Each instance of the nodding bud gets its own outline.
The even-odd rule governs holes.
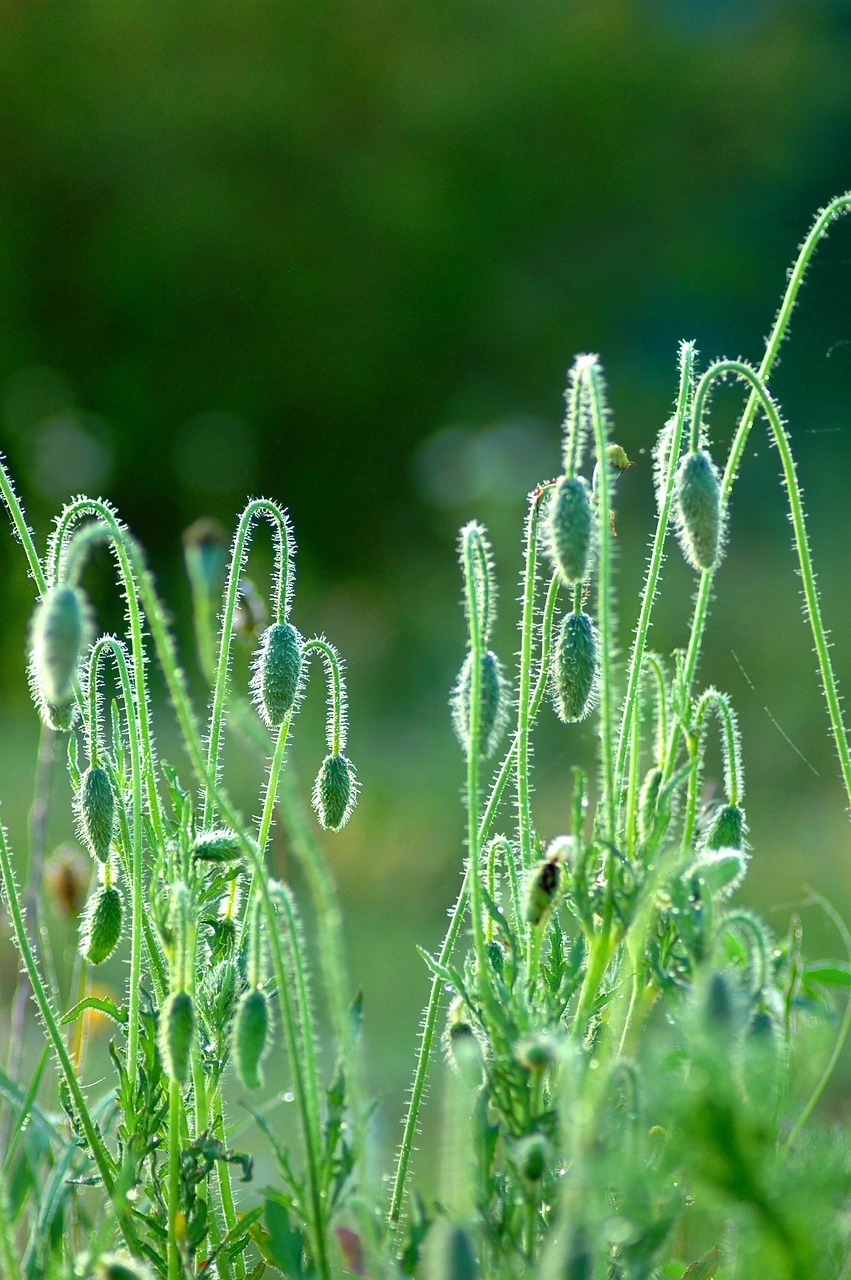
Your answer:
[[[713,895],[723,899],[729,897],[741,883],[746,875],[748,856],[744,851],[730,847],[722,847],[716,850],[704,849],[686,872],[686,878],[691,879],[697,877]]]
[[[184,560],[193,591],[200,595],[209,596],[216,594],[222,589],[227,563],[228,537],[223,525],[219,521],[209,517],[201,517],[192,523],[183,533]]]
[[[447,1063],[455,1074],[472,1088],[481,1082],[482,1068],[482,1048],[475,1030],[469,1019],[467,1007],[461,998],[457,997],[449,1007],[446,1024],[441,1041],[444,1054]]]
[[[302,637],[291,623],[277,623],[264,630],[254,663],[255,671],[252,683],[256,703],[267,726],[273,728],[281,725],[296,702],[302,675]]]
[[[658,766],[654,766],[648,772],[645,777],[640,790],[638,813],[638,833],[640,842],[645,843],[651,838],[655,824],[657,807],[663,772]]]
[[[113,953],[121,935],[123,919],[123,907],[121,893],[116,886],[99,885],[88,902],[82,921],[80,950],[83,956],[93,965],[101,964]]]
[[[76,700],[72,697],[58,704],[50,704],[45,701],[40,691],[36,692],[36,700],[39,711],[44,724],[55,732],[69,733],[74,727],[79,717],[79,707]]]
[[[354,808],[358,791],[357,780],[353,764],[345,755],[339,753],[327,755],[321,766],[313,787],[312,802],[320,824],[325,829],[336,831],[346,825]]]
[[[216,828],[210,830],[199,832],[194,839],[191,850],[192,860],[216,863],[225,863],[235,861],[242,856],[242,846],[235,832],[226,828]]]
[[[90,626],[88,605],[81,591],[69,585],[60,585],[50,590],[39,605],[33,619],[31,640],[33,677],[39,700],[53,708],[60,708],[72,699],[74,681],[82,653],[88,641]]]
[[[519,1063],[534,1075],[540,1075],[556,1063],[558,1054],[557,1041],[549,1034],[545,1032],[537,1032],[516,1044],[514,1050],[514,1056]]]
[[[563,886],[563,865],[560,854],[556,852],[533,867],[526,883],[524,917],[527,922],[535,927],[542,925],[549,918]]]
[[[238,1002],[232,1030],[231,1045],[238,1077],[245,1089],[256,1090],[261,1086],[263,1079],[262,1062],[269,1046],[269,1033],[270,1025],[268,1000],[264,991],[256,987],[243,993]]]
[[[500,662],[493,652],[488,650],[482,656],[480,687],[479,738],[479,758],[486,759],[495,751],[504,733],[508,721],[509,701],[507,685]],[[450,706],[454,733],[466,754],[470,749],[470,736],[473,662],[472,653],[468,653],[450,697]]]
[[[703,843],[708,850],[730,849],[741,851],[744,847],[745,817],[742,809],[736,805],[725,804],[716,811],[708,828]]]
[[[106,771],[100,765],[88,768],[82,776],[78,801],[79,825],[84,842],[94,857],[102,863],[108,862],[115,823],[115,803],[112,787]]]
[[[79,915],[90,876],[91,864],[71,843],[60,845],[47,860],[44,867],[43,884],[45,895],[60,915],[68,919],[74,919]]]
[[[574,586],[582,584],[590,575],[594,533],[594,517],[589,487],[584,478],[576,476],[562,476],[552,495],[546,517],[547,546],[549,554],[565,585]]]
[[[597,635],[592,619],[584,612],[567,614],[561,622],[554,645],[551,684],[554,706],[559,719],[565,723],[574,723],[585,719],[596,704],[599,678],[599,653]]]
[[[679,540],[686,559],[697,570],[712,570],[719,562],[722,542],[721,493],[719,472],[707,451],[701,449],[687,454],[681,461],[675,477],[675,494],[677,505]]]
[[[534,1184],[539,1182],[545,1174],[550,1158],[550,1147],[544,1135],[539,1133],[532,1133],[521,1139],[517,1144],[515,1150],[515,1157],[519,1171],[524,1180]]]
[[[169,1079],[184,1085],[189,1077],[190,1059],[196,1021],[192,998],[187,991],[177,991],[169,995],[162,1007],[159,1016],[159,1048],[164,1070]]]

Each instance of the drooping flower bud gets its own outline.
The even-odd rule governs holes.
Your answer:
[[[312,795],[313,805],[322,829],[337,831],[346,825],[354,808],[358,790],[357,780],[353,764],[345,755],[339,753],[326,756],[315,781]]]
[[[565,724],[583,720],[596,704],[599,670],[599,655],[597,633],[591,618],[584,612],[566,614],[561,622],[553,649],[551,686],[556,713]]]
[[[563,864],[560,856],[557,852],[537,863],[531,870],[526,884],[524,917],[527,922],[536,927],[544,923],[551,913],[557,901],[563,885]]]
[[[103,863],[108,862],[115,823],[115,805],[112,787],[106,771],[100,765],[88,768],[82,776],[79,797],[79,826],[83,839],[93,856]]]
[[[72,699],[74,679],[91,628],[86,599],[76,586],[60,585],[49,590],[35,612],[32,623],[32,671],[39,700],[51,707],[59,707]]]
[[[158,1043],[164,1070],[169,1079],[184,1085],[188,1081],[192,1046],[196,1022],[195,1012],[191,996],[185,991],[177,991],[168,996],[160,1011]]]
[[[505,730],[508,717],[508,694],[507,685],[500,662],[494,653],[489,650],[482,655],[480,691],[479,740],[479,758],[486,759],[496,750]],[[472,653],[468,653],[450,697],[450,707],[454,732],[465,753],[470,750],[470,731],[472,696],[472,676],[473,666]]]
[[[594,517],[589,487],[584,478],[577,476],[563,476],[558,482],[550,500],[546,520],[547,547],[553,563],[567,586],[580,585],[589,578],[594,535]]]
[[[264,630],[255,660],[255,673],[252,681],[256,702],[265,723],[271,728],[281,725],[296,702],[302,673],[302,639],[297,629],[290,623],[277,623]]]
[[[675,493],[678,517],[678,535],[685,558],[697,570],[712,570],[719,562],[722,543],[721,487],[719,473],[708,452],[702,449],[684,455],[675,477]]]
[[[239,1000],[233,1024],[231,1044],[237,1073],[241,1082],[246,1089],[257,1090],[263,1082],[262,1061],[268,1049],[270,1025],[268,999],[263,989],[256,987],[243,993]]]
[[[116,886],[99,885],[88,902],[82,921],[80,949],[83,956],[92,964],[96,965],[105,961],[113,953],[121,935],[123,919],[123,907],[121,893]]]
[[[226,828],[216,828],[197,833],[193,842],[191,852],[192,860],[219,863],[232,862],[240,858],[242,853],[242,846],[235,832]]]

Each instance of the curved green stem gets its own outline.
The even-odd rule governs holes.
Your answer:
[[[286,512],[271,500],[258,499],[250,502],[240,516],[233,544],[223,607],[218,659],[208,733],[206,773],[217,781],[220,775],[222,742],[224,726],[228,677],[231,663],[234,637],[234,617],[254,523],[261,518],[269,520],[275,534],[276,567],[273,600],[276,623],[286,621],[293,595],[295,542]],[[207,827],[212,821],[214,796],[205,789],[203,823]]]
[[[144,910],[143,896],[142,765],[136,714],[139,699],[134,690],[127,662],[125,645],[118,638],[105,636],[97,641],[91,652],[89,666],[88,711],[90,758],[93,766],[97,763],[98,725],[98,669],[102,656],[111,655],[118,671],[126,721],[131,764],[132,814],[131,853],[131,958],[128,999],[127,1066],[131,1074],[136,1070],[139,1042],[139,1005],[141,990],[141,956]]]
[[[530,713],[531,659],[535,612],[535,594],[537,575],[538,525],[543,488],[538,488],[530,495],[526,526],[524,561],[525,565],[520,629],[521,641],[519,660],[516,766],[515,770],[518,842],[522,867],[527,870],[531,867],[533,836],[530,797]]]
[[[638,691],[651,617],[664,555],[664,544],[667,536],[673,502],[673,481],[678,462],[684,426],[691,393],[695,352],[694,343],[683,343],[680,349],[680,375],[676,409],[663,485],[662,499],[641,599],[641,607],[627,671],[627,688],[623,706],[615,764],[615,778],[619,793],[633,723],[638,713]]]
[[[802,498],[789,438],[772,397],[763,384],[761,376],[743,361],[725,360],[713,364],[702,377],[695,394],[694,413],[697,418],[701,415],[708,391],[713,382],[731,374],[752,386],[749,404],[753,401],[762,408],[780,455],[808,617],[817,655],[821,682],[847,796],[851,804],[851,757],[820,607],[803,511]],[[682,669],[683,688],[687,692],[694,678],[705,626],[714,572],[704,570],[695,604],[690,641]],[[721,484],[722,505],[726,506],[732,486],[737,474],[753,419],[746,411],[734,439]],[[675,728],[669,741],[666,770],[669,774],[672,768],[677,732]]]

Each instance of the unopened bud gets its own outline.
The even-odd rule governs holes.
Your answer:
[[[255,1090],[261,1086],[263,1078],[262,1061],[268,1049],[269,1037],[269,1012],[267,995],[259,987],[243,993],[239,1000],[233,1024],[232,1047],[237,1073],[241,1082],[246,1089]]]
[[[320,825],[325,829],[336,831],[346,825],[354,808],[358,789],[354,766],[345,755],[339,753],[326,756],[315,781],[312,796],[313,803]]]
[[[115,819],[115,805],[112,787],[106,771],[100,765],[87,768],[81,780],[79,799],[79,823],[82,836],[92,855],[102,863],[106,863],[109,859]]]
[[[492,755],[504,733],[508,717],[508,691],[500,662],[494,653],[488,649],[482,657],[480,689],[479,740],[479,758],[485,759]],[[450,698],[450,706],[454,732],[465,753],[469,751],[472,696],[472,676],[473,666],[472,653],[468,653],[463,664]]]
[[[92,964],[96,965],[105,961],[112,953],[117,945],[122,931],[123,913],[122,897],[118,887],[99,885],[90,899],[83,917],[81,932],[81,954]]]
[[[158,1042],[164,1070],[169,1079],[185,1085],[189,1077],[190,1058],[196,1020],[191,996],[185,990],[171,993],[161,1008],[159,1018],[159,1037]]]
[[[696,570],[710,570],[716,566],[720,557],[722,539],[721,494],[719,473],[708,453],[701,449],[684,455],[675,477],[675,493],[678,515],[678,536],[686,559]]]
[[[296,628],[290,623],[280,623],[267,628],[262,637],[260,646],[255,659],[255,674],[252,682],[257,705],[267,726],[271,728],[281,725],[296,702],[302,673],[302,639]]]
[[[599,671],[599,656],[596,630],[590,617],[584,612],[572,612],[563,617],[554,646],[551,685],[556,713],[564,723],[579,722],[588,715],[596,703]]]
[[[559,480],[551,498],[546,519],[547,546],[551,559],[566,586],[582,585],[590,575],[591,554],[593,544],[594,518],[589,488],[583,477],[564,476]]]

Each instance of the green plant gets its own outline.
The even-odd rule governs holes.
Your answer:
[[[736,715],[725,693],[695,683],[730,495],[750,429],[761,411],[780,454],[808,616],[846,791],[851,802],[851,761],[821,615],[791,448],[767,382],[809,259],[832,220],[851,206],[848,194],[821,212],[799,254],[760,368],[724,359],[698,375],[693,345],[681,345],[676,409],[655,450],[658,516],[633,642],[625,666],[618,664],[613,599],[614,482],[629,460],[614,442],[598,358],[578,356],[568,384],[562,476],[530,494],[525,530],[518,675],[511,688],[492,646],[497,584],[486,530],[473,521],[459,535],[468,641],[450,707],[466,763],[467,867],[440,954],[423,956],[434,976],[388,1209],[367,1155],[368,1108],[358,1056],[359,1001],[349,1006],[334,888],[284,774],[289,737],[319,657],[328,688],[327,747],[311,797],[320,826],[335,832],[349,820],[359,790],[348,745],[343,663],[325,638],[304,639],[293,623],[294,541],[286,515],[273,501],[250,501],[238,524],[224,586],[217,646],[212,636],[225,563],[208,529],[186,547],[201,665],[211,684],[210,721],[202,734],[156,589],[138,544],[106,502],[81,498],[63,509],[42,560],[6,471],[0,485],[38,593],[30,677],[46,740],[65,732],[79,830],[97,868],[66,1012],[42,931],[28,930],[5,831],[0,842],[0,870],[15,941],[44,1027],[46,1048],[28,1088],[0,1075],[6,1142],[0,1169],[0,1261],[9,1277],[259,1277],[267,1267],[290,1277],[360,1275],[562,1280],[782,1276],[795,1280],[851,1274],[851,1246],[843,1205],[851,1185],[851,1161],[830,1135],[805,1126],[835,1064],[851,1019],[847,1003],[824,1069],[808,1086],[797,1078],[801,1050],[819,1049],[819,1019],[833,1016],[830,988],[851,988],[850,964],[806,965],[797,924],[779,941],[754,914],[729,902],[747,867],[743,771]],[[276,1185],[239,1195],[233,1181],[252,1182],[251,1158],[237,1149],[222,1087],[232,1061],[243,1091],[259,1088],[274,1023],[285,1047],[298,1133],[283,1143],[260,1111],[253,1112],[275,1155]],[[532,807],[533,727],[548,699],[568,726],[593,714],[600,764],[595,785],[576,768],[566,829],[548,838],[536,826]],[[273,620],[257,647],[252,704],[231,678],[234,633],[250,539],[258,520],[270,523],[274,539]],[[699,580],[686,647],[668,663],[647,648],[665,541],[674,526]],[[442,1186],[436,1205],[406,1199],[409,1167],[445,995]],[[91,551],[102,543],[111,550],[127,605],[127,636],[90,638],[83,578]],[[239,813],[222,780],[222,748],[229,727],[269,757],[259,821]],[[147,682],[146,630],[165,679],[192,777],[158,760]],[[316,944],[308,948],[293,888],[269,876],[266,853],[280,795],[282,820],[311,892]],[[707,396],[721,379],[739,380],[750,392],[722,474],[708,449]],[[94,1104],[86,1081],[84,1021],[94,1010],[114,1020],[112,1087]],[[711,712],[721,730],[724,803],[701,815],[698,802]],[[104,962],[125,937],[131,966],[121,1005],[90,990],[87,966]],[[35,1101],[49,1051],[56,1066],[60,1115]],[[323,986],[328,1044],[320,1047],[311,990],[314,966]],[[490,764],[513,718],[507,750],[492,776]],[[824,903],[850,955],[851,939],[838,916]],[[106,718],[108,661],[115,672]],[[470,945],[456,957],[465,921]]]

